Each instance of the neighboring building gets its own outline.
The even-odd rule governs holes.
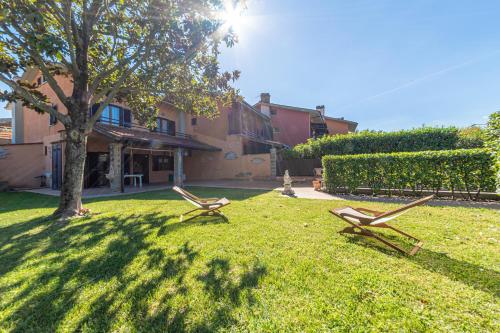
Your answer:
[[[7,144],[11,143],[12,139],[12,122],[11,118],[0,118],[0,144]]]
[[[262,113],[270,117],[273,130],[274,140],[292,147],[298,144],[306,142],[310,138],[315,138],[324,135],[345,134],[355,131],[357,126],[356,122],[345,120],[342,118],[325,117],[325,108],[322,104],[314,109],[310,109],[271,103],[269,93],[262,93],[260,101],[253,106]]]
[[[270,148],[282,146],[274,141],[270,117],[259,112],[246,102],[235,101],[232,106],[219,108],[219,114],[212,119],[194,116],[188,113],[178,111],[167,102],[159,106],[158,127],[152,131],[138,124],[127,107],[118,103],[108,106],[88,138],[84,182],[85,187],[110,186],[114,191],[123,190],[124,182],[130,182],[130,178],[122,177],[128,174],[142,174],[145,183],[160,183],[175,182],[179,184],[184,180],[221,179],[246,179],[267,178],[271,176]],[[44,175],[52,189],[59,189],[62,181],[64,154],[64,127],[47,114],[39,114],[19,103],[11,103],[14,144],[0,147],[3,156],[0,160],[0,181],[9,181],[11,186],[34,187],[40,185],[40,176]],[[25,72],[22,79],[38,85],[40,89],[60,112],[68,112],[36,69]],[[71,93],[72,83],[67,77],[56,77],[65,94]],[[30,158],[27,154],[44,157]]]

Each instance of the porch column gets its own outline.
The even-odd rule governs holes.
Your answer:
[[[110,182],[110,188],[112,192],[121,192],[122,188],[122,149],[123,143],[111,143],[109,146],[110,163],[109,168],[109,172],[107,176]]]
[[[271,148],[270,151],[270,157],[271,177],[274,178],[277,176],[277,153],[276,148]]]
[[[177,186],[182,187],[183,185],[183,173],[184,175],[183,168],[183,154],[184,152],[182,148],[177,148],[175,149],[174,158],[174,185]]]

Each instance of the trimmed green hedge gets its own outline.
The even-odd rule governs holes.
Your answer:
[[[492,113],[489,117],[488,125],[486,130],[485,139],[485,145],[489,150],[493,157],[495,161],[495,168],[497,180],[497,192],[500,193],[500,111]]]
[[[367,131],[343,135],[327,136],[316,139],[311,139],[306,143],[297,145],[291,150],[285,152],[285,158],[320,158],[326,155],[345,155],[402,152],[409,152],[433,150],[449,150],[465,148],[479,148],[483,147],[483,141],[481,135],[476,130],[464,129],[461,130],[453,127],[442,128],[425,127],[411,130],[405,130],[394,132],[371,132]]]
[[[383,154],[371,154],[332,156],[324,156],[322,161],[324,173],[325,186],[330,193],[347,192],[351,193],[361,187],[369,187],[375,195],[382,189],[393,190],[401,194],[404,189],[411,189],[416,194],[424,190],[431,190],[437,193],[441,190],[460,191],[466,191],[470,199],[477,198],[481,191],[495,191],[495,173],[493,169],[494,162],[490,153],[484,149],[463,149],[459,150],[411,152]]]

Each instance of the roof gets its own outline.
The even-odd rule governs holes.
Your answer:
[[[253,112],[259,116],[267,120],[270,120],[270,117],[260,112],[253,106],[247,102],[243,99],[241,102],[242,104],[246,106]]]
[[[319,112],[319,111],[315,109],[311,109],[298,107],[291,106],[278,104],[274,103],[263,103],[259,101],[259,102],[254,105],[254,107],[259,104],[264,104],[268,105],[282,108],[289,109],[296,111],[304,112],[309,113],[315,113]]]
[[[333,120],[346,123],[350,124],[355,125],[357,126],[358,124],[357,122],[346,120],[342,118],[337,118],[333,117],[325,116],[325,119],[329,120]]]
[[[95,132],[109,138],[117,141],[126,142],[149,148],[153,148],[157,149],[162,148],[184,148],[196,150],[213,151],[219,151],[222,149],[188,138],[182,138],[154,132],[122,127],[99,123],[97,123],[94,128]]]
[[[277,107],[301,112],[311,113],[315,114],[319,112],[317,109],[312,109],[297,107],[272,103],[264,103],[264,104]],[[324,118],[329,120],[333,120],[350,124],[352,126],[357,126],[358,124],[357,122],[346,120],[342,118],[339,118],[324,116]],[[259,102],[254,105],[255,108],[258,104],[263,104],[263,103],[259,101]]]

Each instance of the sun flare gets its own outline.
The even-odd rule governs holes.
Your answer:
[[[224,10],[221,14],[221,19],[224,23],[223,24],[224,29],[227,30],[231,29],[238,34],[242,33],[241,32],[243,16],[242,17],[243,7],[239,2],[236,6],[232,0],[225,1]]]

